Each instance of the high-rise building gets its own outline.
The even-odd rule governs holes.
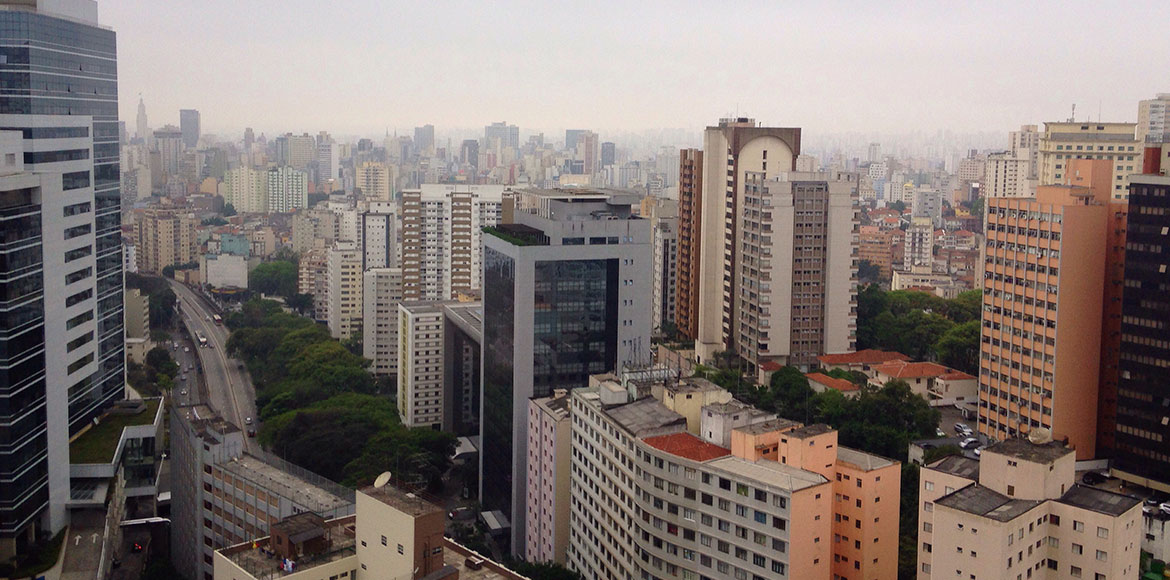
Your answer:
[[[270,209],[270,200],[269,185],[272,180],[269,172],[246,166],[240,166],[225,172],[223,183],[223,196],[225,205],[230,204],[238,213],[267,213]]]
[[[317,180],[318,184],[330,186],[334,189],[340,189],[340,147],[328,133],[323,132],[318,136],[316,146]]]
[[[314,312],[313,319],[321,323],[327,321],[328,309],[328,247],[311,247],[302,251],[298,264],[298,293],[313,295]]]
[[[1162,232],[1170,229],[1170,177],[1156,174],[1160,167],[1154,167],[1155,174],[1131,175],[1124,263],[1124,289],[1122,298],[1115,439],[1112,473],[1124,480],[1170,493],[1170,457],[1165,444],[1170,438],[1170,384],[1166,371],[1170,364],[1170,331],[1166,327],[1166,312],[1170,312],[1170,281],[1165,258],[1166,237]]]
[[[585,387],[591,374],[610,371],[649,359],[652,288],[647,272],[653,263],[650,223],[632,214],[637,198],[628,194],[582,189],[571,192],[555,190],[525,190],[518,193],[511,221],[490,230],[484,237],[483,334],[483,396],[481,420],[480,497],[487,510],[501,510],[511,522],[511,552],[522,555],[525,544],[525,519],[527,400],[550,395],[553,389]]]
[[[148,147],[151,145],[152,134],[148,123],[148,119],[144,103],[141,94],[137,110],[136,125],[136,130],[135,137]]]
[[[162,128],[153,132],[154,150],[158,151],[161,165],[159,169],[165,177],[179,176],[180,170],[180,162],[183,150],[182,133],[180,129],[172,125],[167,125]]]
[[[993,198],[988,200],[984,273],[979,416],[978,432],[998,440],[1022,436],[1037,428],[1049,429],[1056,438],[1066,440],[1076,451],[1077,459],[1092,459],[1096,454],[1098,390],[1104,286],[1109,283],[1106,245],[1113,212],[1110,206],[1114,177],[1112,160],[1074,160],[1065,173],[1068,185],[1041,185],[1035,198]]]
[[[678,220],[677,216],[660,216],[652,220],[654,253],[653,324],[654,329],[661,330],[664,324],[674,325],[677,317],[677,299]]]
[[[276,139],[276,160],[278,164],[287,165],[299,170],[308,170],[312,162],[316,160],[317,156],[316,140],[308,134],[296,135],[288,133]]]
[[[678,189],[679,201],[676,318],[676,324],[681,334],[693,341],[697,336],[698,326],[699,291],[702,238],[703,151],[696,149],[682,149],[680,153],[679,184]]]
[[[198,256],[198,247],[196,233],[199,222],[191,211],[184,209],[148,208],[137,214],[137,238],[136,242],[139,271],[160,275],[167,266],[183,264],[196,260]]]
[[[286,213],[306,208],[308,204],[308,174],[303,171],[296,170],[288,166],[283,166],[256,173],[266,173],[267,181],[267,212]],[[237,206],[237,211],[241,211]]]
[[[435,152],[435,146],[434,125],[428,124],[414,129],[414,137],[413,141],[420,154],[426,157],[433,157]]]
[[[473,139],[462,141],[460,152],[460,159],[463,164],[470,165],[477,173],[479,168],[479,142]],[[474,183],[474,176],[472,176],[472,183]]]
[[[602,167],[605,167],[614,165],[616,161],[616,145],[612,142],[601,142],[600,163]]]
[[[365,270],[363,274],[363,356],[373,362],[370,369],[377,376],[397,376],[399,362],[398,343],[399,326],[398,319],[398,305],[402,300],[402,272],[401,268],[383,267],[376,267]]]
[[[1140,146],[1144,146],[1149,143],[1170,143],[1170,93],[1158,93],[1154,99],[1143,100],[1139,102],[1138,122],[1136,128],[1136,138]]]
[[[365,202],[359,217],[361,221],[361,247],[363,259],[363,271],[373,268],[392,268],[398,266],[397,220],[393,202],[375,201]]]
[[[949,456],[921,469],[919,480],[917,578],[1031,578],[1039,580],[1074,578],[1128,578],[1137,576],[1142,542],[1141,499],[1076,483],[1074,451],[1044,434],[1036,433],[1030,440],[1012,438],[984,448],[978,461],[961,456]]]
[[[497,122],[485,127],[485,144],[493,151],[496,147],[503,148],[519,149],[519,130],[517,125],[509,125],[505,122]]]
[[[568,390],[557,389],[552,396],[533,399],[528,402],[528,438],[526,504],[528,529],[523,557],[528,562],[553,562],[564,565],[568,546],[570,511],[570,456],[571,450]]]
[[[1076,159],[1101,159],[1110,160],[1113,167],[1111,194],[1112,199],[1124,199],[1128,191],[1128,175],[1141,172],[1143,145],[1135,136],[1135,123],[1106,123],[1085,121],[1081,122],[1047,122],[1040,138],[1038,154],[1039,185],[1052,185],[1066,183],[1071,162]]]
[[[401,262],[404,274],[404,296],[406,300],[443,300],[470,293],[480,288],[482,228],[499,224],[502,200],[508,190],[506,186],[425,184],[418,189],[403,191],[401,203]]]
[[[17,133],[4,133],[3,195],[0,199],[0,231],[4,232],[0,275],[7,287],[0,332],[0,379],[5,419],[0,427],[0,481],[0,556],[20,553],[41,533],[55,534],[68,523],[67,505],[71,497],[69,440],[125,394],[120,172],[116,32],[98,24],[96,2],[23,1],[0,5],[0,40],[11,64],[0,72],[5,94],[0,101],[0,126]],[[42,79],[48,69],[54,71],[47,87]]]
[[[901,270],[907,272],[932,272],[934,235],[934,228],[929,218],[923,217],[912,217],[910,225],[906,230],[903,260]]]
[[[868,145],[867,160],[871,165],[882,161],[881,147],[880,143],[873,142]]]
[[[738,351],[738,323],[744,318],[737,309],[740,292],[739,265],[740,221],[747,215],[744,209],[744,185],[747,172],[761,173],[759,180],[764,181],[781,173],[793,171],[796,157],[800,154],[800,128],[762,128],[751,118],[726,118],[705,130],[704,143],[700,235],[705,239],[700,250],[699,302],[696,344],[696,354],[701,361],[711,361],[716,351]],[[755,232],[757,241],[762,239],[759,232]]]
[[[825,425],[804,425],[761,413],[735,400],[701,406],[692,426],[686,416],[665,404],[667,389],[653,384],[645,397],[635,381],[611,375],[591,378],[591,387],[570,392],[571,466],[568,567],[587,578],[700,577],[722,580],[753,578],[819,579],[842,578],[888,579],[897,577],[900,463],[838,445],[838,433]],[[701,387],[683,382],[688,398]]]
[[[326,277],[327,309],[326,319],[331,335],[338,340],[347,340],[357,331],[362,330],[363,288],[362,257],[360,248],[357,242],[347,241],[338,241],[328,250]]]
[[[201,134],[201,118],[199,110],[189,109],[180,109],[180,128],[182,136],[182,142],[185,149],[193,149],[197,147]]]
[[[443,388],[443,316],[440,303],[432,301],[398,303],[398,352],[397,399],[399,414],[406,427],[430,427],[438,430],[443,426],[444,395]]]
[[[740,213],[736,221],[737,239],[733,275],[739,289],[729,306],[740,315],[732,318],[732,338],[739,354],[761,378],[768,367],[791,365],[804,368],[817,367],[817,355],[854,351],[856,336],[857,241],[859,222],[857,173],[821,173],[805,174],[783,172],[768,180],[764,173],[747,171],[742,176]]]
[[[582,161],[583,165],[583,174],[592,175],[596,174],[600,170],[599,157],[599,138],[597,134],[591,131],[585,131],[579,135],[576,148],[576,159]]]
[[[391,167],[383,163],[374,161],[362,162],[357,168],[356,175],[356,187],[360,189],[363,196],[368,200],[393,201],[392,176]]]

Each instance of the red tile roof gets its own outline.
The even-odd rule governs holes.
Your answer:
[[[704,441],[689,433],[684,432],[647,438],[643,441],[653,447],[670,454],[695,461],[702,462],[726,456],[731,454],[730,450]]]
[[[875,366],[872,370],[876,373],[884,374],[896,379],[939,377],[954,372],[950,369],[946,367],[935,363],[927,362],[912,362],[898,361]]]
[[[853,383],[847,380],[835,378],[821,373],[809,373],[805,375],[808,380],[838,391],[845,392],[858,391],[859,387]]]
[[[945,380],[972,380],[977,378],[972,375],[959,371],[952,371],[952,372],[942,375],[938,378]]]
[[[782,365],[775,361],[766,361],[760,365],[760,368],[765,371],[775,371],[781,369]]]
[[[898,360],[908,361],[910,357],[894,351],[885,351],[873,349],[867,349],[851,353],[833,354],[820,355],[818,359],[821,363],[831,365],[858,364],[878,364]]]

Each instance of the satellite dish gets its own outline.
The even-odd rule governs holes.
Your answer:
[[[1052,442],[1052,435],[1050,430],[1042,427],[1036,427],[1029,431],[1028,438],[1030,442],[1036,445],[1043,445]]]
[[[382,488],[388,483],[391,478],[391,472],[384,472],[378,476],[375,480],[373,484],[375,488]]]

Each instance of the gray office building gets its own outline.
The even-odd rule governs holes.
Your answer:
[[[605,190],[552,190],[528,189],[507,200],[504,213],[513,217],[483,236],[484,253],[481,440],[481,501],[486,511],[499,512],[510,524],[511,553],[521,554],[524,547],[528,399],[549,396],[554,389],[586,387],[590,375],[616,370],[628,364],[649,362],[650,344],[653,258],[650,222],[633,215],[633,208],[641,199],[631,193]]]
[[[9,183],[0,197],[0,276],[8,290],[0,309],[0,404],[4,410],[0,438],[0,553],[19,551],[39,532],[56,533],[68,523],[66,506],[70,499],[69,439],[124,394],[123,272],[122,267],[116,37],[114,31],[97,24],[97,3],[91,0],[26,0],[0,3],[0,130],[7,134],[4,161],[9,171],[28,175],[26,184]]]
[[[201,118],[199,110],[189,109],[180,109],[180,128],[183,146],[186,149],[196,149],[201,134]]]

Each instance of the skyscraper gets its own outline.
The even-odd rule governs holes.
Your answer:
[[[588,132],[588,130],[580,129],[569,129],[565,131],[565,149],[569,151],[574,151],[576,148],[581,135]]]
[[[478,172],[479,156],[479,142],[473,139],[469,139],[462,142],[460,154],[460,159],[464,164],[469,165]],[[472,181],[474,184],[474,175]]]
[[[676,311],[676,323],[681,334],[693,341],[697,336],[698,324],[699,290],[702,229],[702,192],[703,152],[698,149],[682,149],[680,153],[679,183],[678,260]]]
[[[433,157],[435,149],[434,125],[428,124],[414,129],[414,144],[421,156],[428,157]]]
[[[142,97],[140,96],[137,112],[135,137],[140,140],[149,147],[152,136],[148,123],[148,119],[145,106]]]
[[[1139,108],[1138,121],[1136,129],[1136,135],[1139,145],[1143,146],[1148,143],[1163,143],[1170,142],[1170,93],[1160,93],[1153,99],[1139,101]]]
[[[306,208],[308,204],[307,195],[308,176],[306,172],[293,169],[287,166],[282,166],[267,170],[267,212],[284,213]],[[237,211],[245,211],[238,207]]]
[[[0,204],[5,244],[0,250],[0,277],[9,281],[10,294],[0,309],[0,378],[5,419],[0,426],[0,481],[0,554],[12,555],[40,532],[55,533],[67,524],[66,504],[70,501],[69,439],[124,394],[123,300],[116,50],[115,32],[97,24],[97,2],[51,2],[43,0],[0,4],[0,40],[9,62],[0,73],[6,93],[0,101],[0,126],[13,129],[24,143],[10,143],[4,158],[23,161],[24,177],[8,179]],[[45,87],[45,71],[51,70],[53,80]],[[20,276],[24,284],[11,285]]]
[[[511,551],[521,555],[525,545],[525,508],[528,399],[552,395],[552,389],[586,387],[590,375],[621,368],[630,363],[649,360],[652,301],[650,270],[653,262],[650,223],[633,215],[636,197],[615,192],[595,191],[525,190],[518,192],[513,222],[499,226],[484,234],[483,375],[481,478],[481,500],[486,510],[501,510],[511,521]]]
[[[705,130],[702,187],[702,229],[700,233],[706,243],[701,246],[701,276],[699,280],[699,301],[696,352],[701,361],[709,361],[717,351],[738,350],[736,328],[741,318],[736,299],[739,294],[740,282],[737,277],[739,260],[740,222],[744,209],[744,185],[747,172],[760,173],[763,180],[794,170],[796,157],[800,154],[801,129],[761,127],[751,118],[726,118]]]
[[[611,166],[615,164],[616,158],[616,145],[612,142],[603,142],[601,144],[600,163],[602,167]]]
[[[159,154],[160,170],[164,178],[179,176],[181,158],[183,150],[182,133],[180,129],[172,125],[167,125],[162,128],[154,131],[154,148]]]
[[[197,147],[199,139],[201,135],[201,119],[199,110],[189,109],[180,109],[180,127],[183,145],[187,149],[193,149]]]
[[[509,125],[504,121],[493,123],[485,127],[485,143],[490,148],[496,147],[496,141],[499,147],[517,149],[519,148],[519,135],[518,126],[514,125]]]
[[[1114,462],[1112,473],[1124,480],[1170,493],[1170,456],[1165,445],[1170,438],[1170,382],[1166,370],[1170,365],[1170,332],[1166,327],[1166,312],[1170,311],[1170,281],[1165,258],[1166,236],[1163,232],[1170,228],[1170,177],[1155,174],[1131,175],[1125,259]]]
[[[1143,144],[1135,138],[1135,123],[1086,122],[1045,122],[1045,128],[1039,139],[1038,154],[1039,185],[1051,185],[1065,183],[1073,159],[1108,159],[1113,163],[1112,190],[1112,199],[1124,199],[1128,191],[1128,175],[1141,172]]]

